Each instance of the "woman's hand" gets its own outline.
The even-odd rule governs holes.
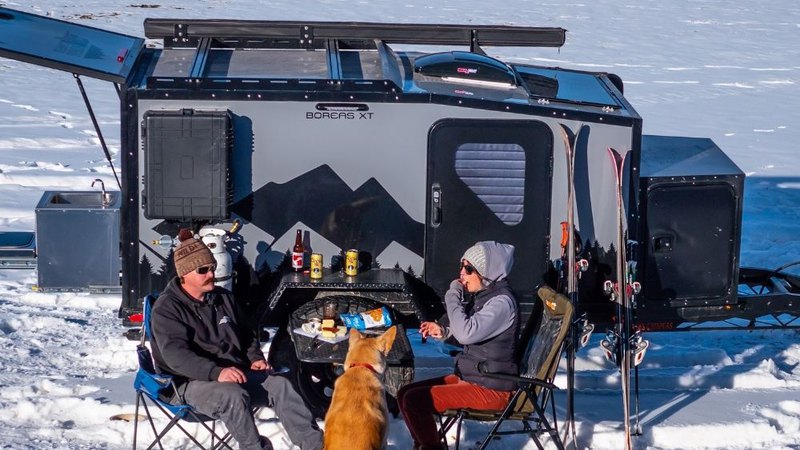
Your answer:
[[[451,282],[449,288],[453,290],[463,291],[466,287],[466,281],[462,281],[459,277]]]
[[[420,333],[423,338],[431,337],[440,339],[444,336],[444,331],[442,326],[434,322],[422,322],[420,326]]]

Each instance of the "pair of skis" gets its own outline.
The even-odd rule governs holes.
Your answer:
[[[576,139],[587,127],[583,124],[579,129],[577,134],[561,123],[560,128],[566,154],[567,172],[567,221],[562,223],[562,258],[560,271],[566,280],[566,293],[572,303],[574,311],[578,312],[578,277],[580,272],[588,269],[588,263],[584,258],[577,262],[575,218],[575,167]],[[572,442],[574,448],[578,448],[574,414],[575,365],[576,353],[578,349],[586,344],[594,328],[583,316],[579,316],[573,323],[569,330],[567,356],[567,404],[564,442]]]
[[[609,331],[607,339],[600,342],[606,354],[620,368],[622,392],[625,440],[624,449],[632,449],[631,434],[631,420],[630,371],[642,361],[649,344],[638,332],[633,332],[633,310],[636,296],[640,290],[640,284],[635,280],[636,270],[634,251],[636,244],[627,242],[626,215],[623,203],[623,184],[625,156],[612,148],[607,149],[613,168],[616,203],[616,230],[615,243],[617,248],[616,269],[616,282],[606,281],[606,290],[617,306],[617,323],[614,329]],[[560,130],[564,144],[567,167],[567,218],[562,235],[562,272],[566,280],[566,292],[572,303],[575,311],[579,311],[578,278],[580,272],[587,270],[588,264],[585,259],[576,262],[575,223],[575,159],[577,138],[589,128],[582,124],[577,133],[561,123]],[[575,362],[577,349],[586,344],[594,327],[582,315],[570,327],[569,346],[567,356],[567,405],[564,442],[573,442],[573,448],[578,448],[574,412]],[[638,383],[637,379],[636,414],[636,433],[641,434],[638,423]],[[632,254],[630,261],[627,254],[629,250]]]
[[[608,154],[612,164],[615,184],[616,210],[616,233],[615,240],[617,248],[616,263],[616,281],[605,281],[605,289],[617,306],[616,318],[617,322],[615,328],[609,331],[605,340],[601,341],[601,346],[604,350],[607,358],[615,362],[620,369],[623,404],[624,428],[625,437],[624,450],[632,449],[631,434],[631,382],[630,377],[631,369],[637,368],[636,397],[635,407],[636,411],[636,421],[635,434],[642,434],[638,422],[638,366],[641,362],[649,345],[633,327],[633,314],[636,298],[642,288],[636,280],[636,241],[627,241],[626,215],[623,200],[625,156],[609,146]]]

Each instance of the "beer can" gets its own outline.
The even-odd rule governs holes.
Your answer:
[[[358,250],[354,249],[348,249],[345,254],[345,262],[344,267],[345,275],[350,276],[356,276],[358,272]]]
[[[323,274],[323,255],[319,253],[312,253],[310,263],[310,278],[315,279],[322,278]]]

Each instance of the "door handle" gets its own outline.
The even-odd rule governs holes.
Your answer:
[[[437,227],[441,224],[442,220],[442,194],[440,185],[438,183],[434,183],[431,187],[431,227]]]

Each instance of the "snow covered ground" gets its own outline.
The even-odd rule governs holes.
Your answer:
[[[644,118],[644,133],[711,137],[747,174],[741,261],[744,265],[774,267],[800,258],[800,183],[797,167],[800,136],[800,4],[794,0],[745,2],[719,0],[554,2],[517,0],[505,2],[459,1],[288,1],[176,0],[144,4],[116,0],[71,2],[41,0],[30,2],[3,1],[3,6],[140,36],[144,17],[223,18],[497,24],[560,26],[570,31],[563,49],[503,49],[495,54],[514,61],[618,73],[626,83],[626,96]],[[117,314],[118,295],[44,294],[33,291],[37,275],[31,270],[0,270],[0,449],[119,449],[131,446],[132,424],[108,419],[115,414],[133,412],[132,374],[135,368],[134,343],[123,339]],[[800,449],[800,338],[792,330],[648,333],[652,346],[640,371],[642,436],[633,440],[638,449]],[[71,75],[0,58],[0,230],[34,230],[34,208],[43,191],[56,188],[87,189],[95,177],[115,184]],[[580,448],[617,449],[622,446],[621,410],[617,371],[601,357],[597,336],[579,353],[576,402]],[[113,85],[85,78],[84,83],[118,167],[119,111]],[[446,371],[450,362],[431,345],[417,347],[420,378]],[[273,418],[265,411],[259,418],[261,433],[271,436],[277,448],[290,448]],[[401,419],[391,423],[390,449],[410,449],[410,439]],[[533,449],[534,444],[517,437],[494,448]],[[464,440],[475,441],[481,428],[469,425]],[[170,441],[173,448],[191,448],[185,441]]]

